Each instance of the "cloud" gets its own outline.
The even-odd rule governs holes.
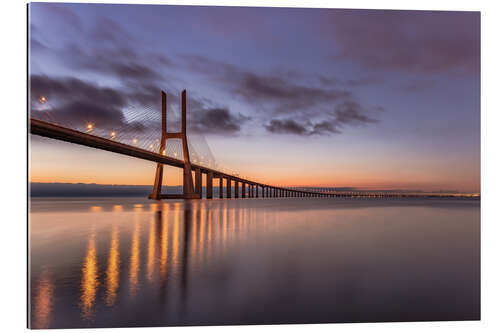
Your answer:
[[[208,133],[219,134],[233,134],[239,132],[243,123],[250,119],[249,118],[241,115],[236,116],[230,113],[227,108],[212,108],[214,109],[209,109],[198,111],[196,115],[196,120],[191,124],[191,129],[199,133],[208,134]]]
[[[340,134],[345,126],[357,126],[371,124],[379,121],[364,114],[367,112],[356,102],[352,101],[346,101],[336,106],[333,113],[329,119],[320,121],[315,123],[308,121],[300,122],[289,118],[283,119],[272,119],[265,127],[268,132],[279,134],[290,134],[306,136],[315,135],[321,135]],[[382,107],[376,107],[376,111],[383,111]]]
[[[345,101],[335,107],[335,122],[339,125],[347,125],[345,124],[354,125],[358,125],[363,124],[374,123],[378,121],[378,120],[371,118],[364,114],[360,104],[356,102],[350,101]]]
[[[189,70],[205,75],[237,96],[241,98],[253,108],[260,106],[264,112],[259,113],[259,118],[263,121],[265,129],[269,132],[279,134],[312,135],[325,135],[342,133],[342,127],[374,123],[379,121],[367,115],[368,111],[355,101],[352,92],[346,89],[309,85],[305,83],[308,75],[302,76],[297,72],[280,75],[262,75],[244,70],[230,64],[220,62],[199,56],[185,56],[183,61]],[[338,80],[318,75],[316,79],[331,86],[343,85],[348,86],[353,86],[372,83],[373,79],[353,80]],[[293,119],[289,115],[294,115]]]
[[[319,135],[326,134],[340,134],[341,132],[339,128],[338,129],[338,125],[339,124],[334,121],[327,121],[325,120],[314,125],[311,131],[310,130],[310,134],[315,134]]]
[[[480,53],[480,12],[411,11],[383,10],[332,10],[325,13],[327,32],[335,51],[335,58],[357,63],[370,68],[381,70],[403,71],[417,73],[438,73],[457,70],[466,73],[479,73]]]
[[[187,69],[207,76],[229,91],[243,100],[244,102],[259,106],[263,111],[281,114],[299,112],[304,114],[324,104],[332,104],[343,99],[351,97],[351,92],[344,89],[332,88],[326,88],[299,83],[300,79],[292,80],[285,79],[283,76],[275,75],[264,75],[250,72],[229,64],[216,61],[201,56],[193,55],[185,55],[182,60]]]
[[[324,103],[331,103],[351,96],[350,92],[338,89],[327,89],[303,85],[296,83],[292,83],[279,77],[260,75],[254,73],[244,72],[240,74],[239,85],[234,90],[248,102],[275,103],[275,111],[278,113],[289,113],[295,111],[304,111],[314,106]]]
[[[160,110],[161,105],[160,90],[153,85],[138,86],[135,91],[98,86],[92,83],[73,78],[54,78],[38,75],[32,75],[30,79],[32,115],[47,117],[49,121],[65,124],[71,127],[75,125],[81,126],[89,122],[95,123],[101,128],[107,129],[120,128],[132,132],[154,131],[159,130],[161,123],[160,119],[161,115]],[[206,106],[212,102],[206,100],[202,101],[190,96],[188,100],[189,111],[188,115],[189,119],[188,124],[192,132],[204,134],[233,135],[241,130],[241,125],[250,119],[242,115],[234,115],[226,108]],[[170,128],[180,128],[180,113],[172,113],[172,106],[178,106],[179,97],[168,92],[167,97],[169,112],[168,124]],[[133,107],[134,121],[127,120],[124,111]],[[42,96],[47,99],[47,103],[39,103]]]
[[[127,121],[122,110],[130,102],[122,91],[112,88],[98,86],[88,82],[73,78],[54,78],[38,75],[32,75],[30,78],[32,116],[39,117],[47,117],[50,121],[64,124],[82,126],[88,122],[98,123],[100,128],[107,128],[126,127],[132,131],[141,131],[145,129],[144,125],[136,121]],[[47,102],[43,103],[39,102],[43,95]]]
[[[281,134],[292,134],[303,135],[309,133],[305,125],[299,123],[294,120],[290,119],[286,119],[282,120],[278,119],[272,119],[265,127],[269,132]]]
[[[38,100],[42,95],[50,100],[55,99],[63,102],[76,101],[90,101],[96,104],[107,105],[111,107],[122,107],[126,105],[127,101],[121,92],[113,88],[97,86],[91,83],[74,78],[53,78],[41,75],[31,75],[30,79],[31,97]]]

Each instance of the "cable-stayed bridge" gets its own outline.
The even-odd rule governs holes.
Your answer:
[[[94,113],[95,121],[90,111],[86,122],[74,123],[74,120],[56,112],[51,112],[52,108],[44,107],[48,102],[45,96],[40,97],[40,107],[35,110],[31,110],[29,127],[32,134],[129,156],[157,163],[154,187],[149,199],[202,199],[203,178],[205,178],[205,192],[207,200],[214,198],[213,184],[214,178],[219,178],[219,189],[218,193],[220,198],[286,197],[314,197],[333,196],[334,194],[306,189],[290,188],[263,183],[243,177],[236,173],[218,165],[203,135],[187,135],[187,113],[186,90],[181,93],[181,131],[167,132],[167,94],[162,91],[161,111],[145,108],[131,108],[124,113],[119,125],[105,121],[97,122],[98,115]],[[183,194],[162,193],[163,173],[164,165],[183,169]]]

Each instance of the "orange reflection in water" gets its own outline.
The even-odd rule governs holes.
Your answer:
[[[108,260],[108,265],[106,273],[106,305],[111,306],[115,303],[116,300],[117,290],[119,286],[120,262],[119,243],[119,234],[118,227],[115,225],[112,230],[111,237],[111,241]]]
[[[195,263],[197,258],[197,248],[198,242],[197,238],[198,220],[197,221],[198,213],[197,204],[196,202],[192,204],[191,226],[191,235],[187,236],[191,238],[191,258],[193,258],[192,262]],[[190,222],[189,220],[188,223]]]
[[[45,268],[41,274],[38,283],[36,287],[36,295],[33,301],[33,311],[34,319],[32,323],[32,327],[40,329],[49,328],[53,308],[54,288],[55,288],[49,272]]]
[[[179,245],[180,229],[179,231],[180,225],[180,204],[176,203],[174,207],[174,213],[175,211],[174,218],[173,240],[172,249],[172,260],[174,264],[175,267],[178,267],[179,263]]]
[[[98,276],[97,254],[95,240],[95,231],[92,229],[89,239],[86,256],[84,260],[82,269],[81,294],[81,305],[83,317],[87,319],[91,319],[93,312],[93,308],[95,301],[97,290],[99,285]]]
[[[138,277],[140,261],[140,225],[138,221],[136,221],[132,238],[132,243],[130,261],[130,270],[129,275],[130,291],[131,295],[135,295],[137,291],[138,287]]]
[[[168,247],[168,220],[169,206],[167,203],[164,207],[162,217],[161,223],[162,227],[161,233],[160,264],[160,273],[162,281],[166,280],[167,270]]]
[[[155,226],[155,221],[153,217],[150,221],[149,235],[148,242],[148,251],[147,272],[147,280],[152,281],[154,271],[156,243]]]

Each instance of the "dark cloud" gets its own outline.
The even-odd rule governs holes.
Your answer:
[[[97,86],[92,83],[72,78],[51,78],[46,76],[32,75],[30,80],[32,115],[39,118],[47,117],[47,120],[71,126],[76,125],[80,126],[90,122],[97,124],[102,129],[125,128],[129,131],[141,132],[147,129],[151,131],[159,131],[161,123],[160,118],[161,103],[160,90],[153,85],[139,86],[133,91]],[[188,101],[189,112],[188,113],[190,130],[196,133],[227,135],[232,135],[240,131],[242,124],[250,119],[242,115],[234,115],[226,108],[209,108],[206,100],[200,100],[189,96]],[[170,130],[174,127],[177,131],[180,127],[179,96],[167,92],[167,99],[169,111],[168,125]],[[140,113],[144,116],[133,121],[127,120],[123,112],[124,108],[133,108],[135,113]],[[42,96],[47,99],[47,103],[39,103]],[[209,100],[208,104],[212,104]]]
[[[306,113],[319,106],[325,104],[332,104],[343,99],[351,97],[351,92],[343,89],[330,88],[326,88],[297,83],[300,80],[289,80],[277,75],[263,75],[246,71],[230,64],[223,63],[199,56],[188,55],[183,57],[183,61],[189,70],[197,72],[208,76],[237,96],[243,99],[245,102],[260,106],[264,110],[280,114],[297,112]]]
[[[355,101],[352,93],[346,89],[309,85],[300,82],[307,81],[297,73],[285,73],[281,76],[275,75],[262,75],[245,71],[232,65],[215,61],[199,56],[184,56],[184,63],[191,70],[208,76],[255,108],[259,106],[266,112],[259,113],[260,119],[264,121],[264,127],[268,132],[280,134],[313,135],[325,135],[342,132],[342,127],[374,123],[378,121],[368,116],[367,111],[359,103]],[[330,86],[352,86],[372,83],[373,79],[351,80],[340,80],[317,75],[318,80]],[[284,115],[294,114],[293,119]]]
[[[323,121],[314,125],[311,132],[309,133],[318,135],[327,134],[340,134],[341,132],[339,128],[338,129],[338,125],[339,124],[334,121]]]
[[[43,96],[50,100],[54,100],[64,102],[87,101],[103,105],[107,105],[111,107],[122,107],[126,105],[127,101],[123,94],[118,90],[107,87],[100,87],[90,83],[74,78],[52,78],[47,76],[37,75],[32,75],[30,79],[31,97],[36,100]]]
[[[307,86],[289,82],[279,77],[259,75],[253,73],[245,72],[241,74],[239,85],[234,91],[244,98],[249,102],[275,103],[275,110],[279,113],[289,113],[295,111],[304,111],[314,106],[324,103],[332,103],[350,96],[350,92],[344,90],[334,89],[327,89]]]
[[[331,10],[326,13],[325,17],[328,36],[332,36],[336,52],[336,58],[348,61],[354,61],[368,67],[383,70],[390,70],[432,73],[455,70],[460,70],[467,73],[479,73],[480,51],[480,12],[474,12],[414,11],[378,10]]]
[[[351,125],[355,125],[373,123],[377,122],[377,120],[369,117],[363,113],[363,109],[362,109],[360,104],[356,102],[350,101],[345,101],[335,107],[335,120],[337,124],[342,125],[348,124]]]
[[[97,86],[91,83],[73,78],[51,78],[46,76],[32,75],[30,79],[32,116],[37,117],[47,117],[47,120],[63,124],[68,124],[81,126],[89,122],[97,123],[102,128],[107,128],[126,127],[133,131],[141,131],[145,129],[144,125],[135,121],[127,121],[123,113],[122,109],[130,103],[126,95],[121,91],[112,88]],[[39,103],[42,96],[46,99],[46,103]]]
[[[191,129],[199,133],[226,134],[234,134],[240,131],[242,124],[248,120],[248,118],[241,115],[236,116],[230,113],[228,109],[224,108],[212,108],[214,109],[209,109],[198,111],[196,115],[196,120],[191,124]]]
[[[303,135],[307,136],[312,135],[319,135],[340,134],[345,126],[354,126],[365,125],[378,122],[379,121],[366,115],[366,111],[357,103],[353,101],[346,101],[337,105],[329,119],[320,121],[315,123],[308,121],[301,122],[291,119],[272,119],[265,127],[268,132],[279,134],[286,134]],[[376,111],[383,111],[382,107],[376,107]]]
[[[124,46],[119,48],[113,47],[98,47],[83,49],[75,44],[73,44],[65,49],[65,60],[70,67],[102,74],[106,74],[118,80],[123,81],[127,84],[136,84],[138,81],[146,83],[157,82],[162,79],[161,74],[153,69],[152,65],[161,62],[167,61],[167,58],[158,56],[153,59],[143,58],[137,54],[131,49]]]
[[[294,120],[288,119],[282,120],[276,119],[272,119],[269,124],[265,125],[265,127],[269,132],[281,134],[292,134],[303,135],[308,133],[308,131],[304,125],[299,123]]]
[[[86,124],[88,121],[99,125],[99,127],[111,128],[125,123],[123,114],[120,109],[116,108],[84,101],[75,101],[66,103],[54,109],[50,109],[51,116],[56,118],[58,122],[67,123]]]

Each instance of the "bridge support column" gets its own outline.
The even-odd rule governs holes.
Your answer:
[[[246,189],[247,191],[246,186],[247,184],[244,182],[242,182],[242,198],[246,198]]]
[[[239,181],[236,181],[235,179],[234,186],[235,198],[239,198]]]
[[[213,174],[212,172],[208,172],[206,175],[206,198],[208,199],[212,199],[213,197]]]
[[[231,180],[228,176],[228,178],[226,178],[226,198],[230,198],[232,197],[231,192],[232,192],[231,189]]]
[[[219,198],[222,199],[223,199],[224,195],[223,197],[223,179],[222,175],[219,175],[218,180],[219,178]]]
[[[195,170],[195,193],[200,196],[200,199],[202,196],[202,178],[201,169],[197,168]]]
[[[183,173],[183,195],[169,194],[161,194],[161,185],[163,173],[162,166],[157,166],[157,174],[155,178],[155,183],[153,193],[149,198],[154,199],[168,199],[172,198],[195,199],[201,199],[201,191],[197,192],[194,188],[193,183],[192,171],[186,133],[186,114],[187,110],[186,95],[186,90],[183,90],[181,96],[181,119],[182,117],[181,126],[181,132],[175,133],[168,133],[166,129],[166,123],[167,119],[166,112],[167,101],[166,100],[166,93],[162,91],[162,128],[160,148],[159,154],[163,154],[166,144],[166,140],[173,138],[182,140],[184,162]]]
[[[163,177],[163,164],[159,163],[157,165],[153,190],[153,193],[149,195],[149,199],[157,200],[161,200],[161,193]],[[161,93],[162,101],[162,110],[161,108],[162,116],[162,122],[160,150],[160,154],[165,148],[166,142],[166,116],[167,102],[166,97],[167,99],[166,93],[162,91]]]

